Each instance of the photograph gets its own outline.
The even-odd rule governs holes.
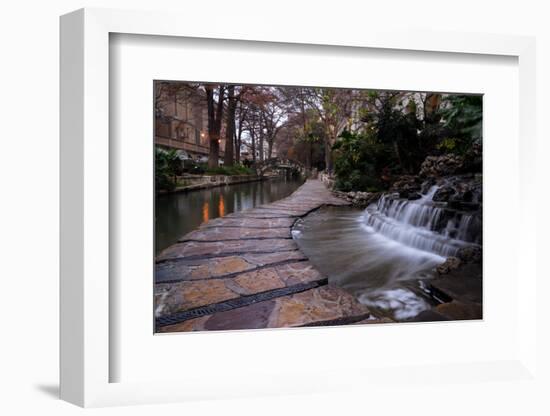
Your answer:
[[[155,80],[153,84],[153,141],[155,186],[154,229],[154,333],[167,333],[472,320],[483,320],[482,236],[483,224],[483,95],[461,93],[221,83],[193,81]]]

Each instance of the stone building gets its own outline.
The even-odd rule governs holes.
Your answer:
[[[205,92],[202,88],[182,83],[170,83],[156,81],[155,86],[155,145],[168,149],[175,149],[179,151],[182,159],[191,159],[197,161],[206,161],[209,153],[208,118]],[[222,132],[220,143],[220,158],[223,158],[223,150],[225,146],[224,132]]]

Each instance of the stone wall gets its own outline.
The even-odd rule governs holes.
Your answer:
[[[184,184],[183,186],[179,186],[173,191],[176,192],[209,188],[220,186],[264,180],[264,178],[254,175],[236,175],[232,176],[224,175],[185,175],[178,178],[178,182]]]

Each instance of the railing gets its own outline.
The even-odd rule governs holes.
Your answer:
[[[256,164],[257,168],[263,170],[269,168],[269,167],[290,168],[302,169],[304,167],[301,163],[291,160],[285,159],[287,160],[280,159],[276,157],[274,158],[267,159]]]
[[[155,138],[155,144],[177,149],[201,154],[207,156],[209,153],[209,147],[191,142],[179,139],[161,136],[157,135]],[[220,149],[219,154],[221,158],[224,154],[224,150]]]

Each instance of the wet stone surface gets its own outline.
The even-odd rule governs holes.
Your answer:
[[[178,332],[208,330],[250,329],[301,326],[307,325],[356,323],[373,319],[366,307],[355,300],[353,296],[339,288],[327,285],[327,279],[310,263],[291,238],[291,228],[297,219],[324,205],[347,205],[347,202],[332,195],[319,180],[309,180],[289,197],[277,202],[212,220],[202,225],[196,230],[182,237],[179,242],[165,249],[156,259],[155,276],[155,316],[162,322],[171,322],[156,327],[159,332]]]
[[[263,229],[270,228],[290,228],[294,223],[296,218],[288,217],[266,218],[240,217],[222,217],[210,221],[201,227],[228,227],[251,228],[259,228]]]
[[[261,240],[249,239],[245,239],[225,241],[209,241],[205,242],[199,241],[192,241],[174,244],[162,252],[156,259],[159,261],[190,258],[197,257],[212,257],[237,254],[238,255],[249,253],[267,253],[280,251],[297,250],[297,245],[293,240],[289,239],[274,238]]]
[[[274,264],[282,264],[295,261],[298,262],[308,260],[300,251],[295,250],[272,253],[259,254],[257,253],[249,253],[239,256],[231,256],[215,258],[192,259],[190,260],[184,258],[173,261],[167,261],[156,264],[156,275],[157,285],[163,282],[174,282],[184,280],[194,280],[227,277],[237,273],[260,268]]]
[[[225,241],[230,240],[253,239],[291,238],[290,228],[275,228],[271,229],[253,228],[231,228],[213,227],[196,230],[186,235],[180,242],[191,241]]]
[[[356,302],[352,295],[336,287],[327,285],[295,294],[253,304],[244,307],[217,313],[204,317],[196,318],[180,323],[160,328],[160,332],[173,332],[211,330],[249,329],[268,328],[297,327],[319,324],[326,322],[332,323],[340,320],[344,323],[381,323],[392,322],[388,320],[369,320],[370,314],[367,307]]]

